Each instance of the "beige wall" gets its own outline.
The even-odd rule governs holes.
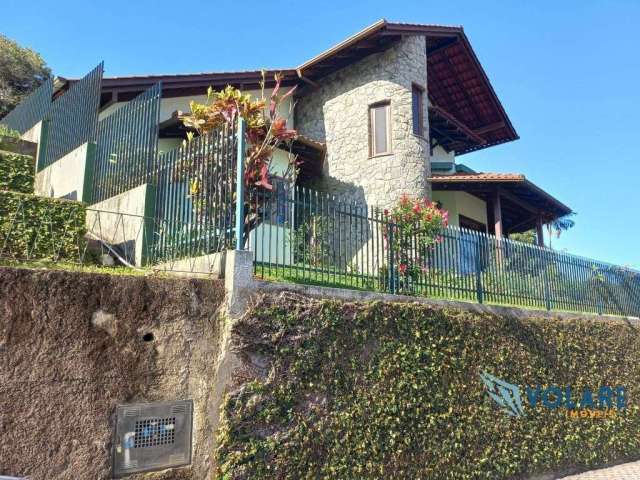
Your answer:
[[[94,159],[90,158],[92,147],[90,144],[85,143],[42,170],[36,173],[35,180],[35,194],[42,196],[60,198],[64,198],[81,201],[84,199],[85,189],[91,188],[91,185],[84,185],[85,181],[85,173],[88,163]]]
[[[461,191],[433,191],[433,200],[441,202],[443,208],[449,212],[449,221],[452,226],[459,226],[459,214],[469,218],[488,226],[486,202],[477,197]]]
[[[202,95],[194,95],[181,97],[165,98],[161,98],[160,111],[160,122],[170,119],[174,111],[181,111],[185,113],[190,112],[190,102],[195,101],[199,103],[206,103],[207,99],[206,93]],[[293,125],[294,120],[292,112],[293,104],[292,98],[290,96],[278,109],[279,114],[288,120],[289,126]],[[101,120],[108,116],[128,102],[116,102],[100,112],[99,119]],[[257,99],[261,97],[261,90],[251,90],[246,92],[250,94]],[[265,89],[265,95],[267,98],[271,91]],[[286,92],[286,87],[282,92]]]

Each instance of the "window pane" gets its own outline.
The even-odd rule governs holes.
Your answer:
[[[381,105],[373,108],[374,120],[374,154],[384,153],[388,151],[387,138],[387,113],[388,105]]]
[[[418,88],[413,86],[412,105],[413,127],[413,133],[417,135],[422,135],[423,131],[422,122],[422,91]]]

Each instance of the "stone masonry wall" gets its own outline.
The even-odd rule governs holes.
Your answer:
[[[297,101],[295,116],[295,124],[300,133],[327,142],[327,156],[323,176],[313,187],[347,199],[384,207],[390,206],[404,193],[414,196],[427,196],[431,193],[427,180],[429,175],[428,148],[428,139],[415,136],[412,131],[412,83],[425,87],[424,110],[423,117],[425,122],[424,131],[428,133],[426,86],[427,88],[426,48],[424,36],[406,37],[383,52],[371,55],[322,79],[320,88],[308,92]],[[369,105],[386,100],[391,102],[392,154],[369,158]]]

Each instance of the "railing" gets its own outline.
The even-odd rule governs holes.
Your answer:
[[[38,169],[41,170],[50,165],[84,143],[95,140],[98,113],[101,91],[101,84],[103,72],[103,65],[101,62],[96,68],[79,81],[75,83],[63,94],[53,102],[45,118],[48,124],[48,132],[42,161],[38,163]]]
[[[188,232],[192,226],[185,223],[160,221],[150,217],[81,207],[76,202],[42,199],[42,203],[47,201],[60,203],[55,209],[33,206],[33,200],[16,201],[0,208],[0,264],[28,266],[52,265],[74,267],[96,271],[117,269],[126,273],[145,272],[171,272],[221,276],[223,255],[215,252],[207,254],[194,242],[180,244],[178,248],[157,248],[158,244],[168,232]]]
[[[259,277],[305,283],[367,290],[558,310],[640,316],[640,272],[536,246],[504,239],[500,240],[489,234],[452,227],[443,230],[435,246],[423,249],[417,234],[405,231],[388,222],[378,209],[341,201],[324,194],[300,187],[288,188],[283,184],[275,186],[273,191],[254,191],[251,199],[256,204],[260,220],[249,236],[249,247],[254,253],[255,274]],[[402,235],[401,242],[395,241],[389,235]],[[402,245],[402,251],[394,251],[392,245]]]
[[[49,78],[1,120],[0,124],[6,125],[9,129],[16,130],[22,135],[44,118],[50,107],[52,102],[53,88],[53,79]]]
[[[161,256],[174,251],[170,256],[186,251],[204,254],[221,251],[233,247],[234,231],[233,218],[235,205],[234,188],[236,165],[236,125],[226,125],[204,136],[196,138],[179,148],[159,155],[153,175],[156,188],[156,198],[155,217],[156,223],[167,225],[157,240],[156,247]],[[181,226],[177,231],[174,226]]]
[[[92,194],[92,203],[96,203],[119,194],[143,184],[149,182],[157,157],[158,133],[161,90],[161,84],[158,83],[138,96],[98,123],[98,130]]]

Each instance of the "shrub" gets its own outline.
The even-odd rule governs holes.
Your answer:
[[[0,191],[5,190],[23,193],[33,193],[34,189],[35,173],[35,168],[34,161],[32,157],[15,153],[0,151]]]
[[[384,210],[384,218],[387,223],[384,234],[385,242],[394,266],[394,272],[389,272],[388,267],[383,267],[380,277],[384,279],[392,273],[397,279],[396,291],[407,294],[414,293],[414,285],[427,268],[428,253],[441,239],[440,235],[442,231],[448,224],[448,212],[441,209],[435,204],[426,199],[418,199],[412,200],[404,194],[392,211]]]
[[[240,357],[252,363],[223,405],[223,427],[216,456],[222,479],[360,479],[503,480],[568,469],[584,469],[640,456],[640,410],[638,401],[640,338],[633,324],[584,318],[573,320],[542,318],[517,319],[465,311],[435,309],[426,305],[390,303],[358,304],[315,300],[286,294],[262,299],[233,329],[233,341]],[[570,385],[575,388],[621,385],[627,387],[627,409],[607,418],[571,418],[563,407],[552,411],[542,405],[526,406],[524,417],[508,417],[485,392],[480,375],[485,371],[509,382],[521,385]]]
[[[0,256],[19,259],[78,260],[83,247],[85,228],[85,208],[81,203],[69,201],[10,192],[0,192]]]

